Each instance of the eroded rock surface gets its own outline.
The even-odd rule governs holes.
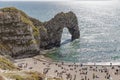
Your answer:
[[[80,34],[79,30],[78,23],[76,15],[72,12],[64,13],[62,12],[58,14],[53,18],[49,21],[44,23],[45,24],[43,24],[46,29],[47,29],[47,33],[46,40],[42,40],[43,43],[46,43],[46,45],[40,45],[40,46],[45,48],[48,49],[55,47],[59,47],[60,45],[62,34],[64,28],[66,27],[70,33],[71,35],[71,41],[72,41],[79,38]]]
[[[20,10],[17,9],[13,7],[8,7],[10,8],[4,8],[0,9],[0,54],[8,54],[14,57],[18,56],[23,57],[26,55],[32,55],[39,54],[40,48],[46,49],[50,49],[54,47],[59,47],[60,45],[63,29],[66,27],[69,31],[71,35],[72,35],[71,40],[72,41],[79,38],[80,34],[79,30],[78,23],[76,15],[72,12],[64,13],[62,12],[58,14],[53,18],[49,21],[45,22],[41,22],[38,20],[34,18],[30,17]]]
[[[12,56],[14,57],[19,55],[22,56],[26,54],[28,55],[28,54],[32,55],[33,53],[36,54],[39,52],[39,49],[37,45],[37,41],[36,41],[35,37],[37,37],[37,30],[36,28],[29,19],[27,15],[23,12],[19,10],[15,9],[17,8],[10,7],[12,8],[4,8],[0,9],[0,51],[2,54],[7,53]]]

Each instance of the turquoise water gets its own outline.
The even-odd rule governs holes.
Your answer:
[[[51,19],[56,14],[62,11],[65,12],[72,11],[77,14],[80,30],[80,39],[68,43],[66,40],[70,39],[70,35],[66,28],[65,30],[64,28],[64,34],[63,32],[62,40],[61,44],[67,42],[66,44],[61,45],[61,47],[52,51],[51,53],[55,54],[51,56],[55,57],[55,59],[59,60],[77,62],[103,62],[120,61],[120,10],[119,1],[115,0],[116,1],[85,1],[67,2],[0,2],[0,7],[13,6],[14,6],[24,11],[29,15],[38,19],[42,21],[46,21]]]

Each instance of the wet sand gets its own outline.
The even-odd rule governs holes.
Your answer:
[[[35,71],[39,71],[37,72],[44,73],[46,76],[51,77],[55,77],[62,78],[64,80],[120,80],[120,67],[119,62],[117,63],[89,63],[71,63],[59,62],[55,62],[48,58],[46,58],[42,56],[37,56],[33,58],[29,58],[19,59],[15,60],[15,65],[19,66],[22,70]]]

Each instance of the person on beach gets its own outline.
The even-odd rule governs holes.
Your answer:
[[[110,63],[110,67],[112,67],[112,63]]]
[[[75,73],[73,80],[76,80],[76,75]]]

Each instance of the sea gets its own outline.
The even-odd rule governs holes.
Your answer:
[[[66,12],[73,11],[76,15],[78,19],[79,28],[80,32],[80,38],[72,42],[70,41],[71,37],[70,33],[68,32],[67,28],[64,28],[61,40],[61,47],[53,49],[49,53],[53,59],[60,61],[73,62],[81,62],[85,63],[90,62],[119,62],[120,60],[120,5],[120,1],[116,0],[98,1],[94,0],[92,1],[86,0],[88,1],[81,1],[75,0],[77,1],[72,0],[74,1],[42,1],[44,2],[38,1],[22,1],[18,2],[14,1],[10,2],[6,1],[0,1],[0,8],[7,7],[15,7],[23,11],[30,16],[38,19],[43,22],[47,21],[54,17],[57,13],[62,12]]]

